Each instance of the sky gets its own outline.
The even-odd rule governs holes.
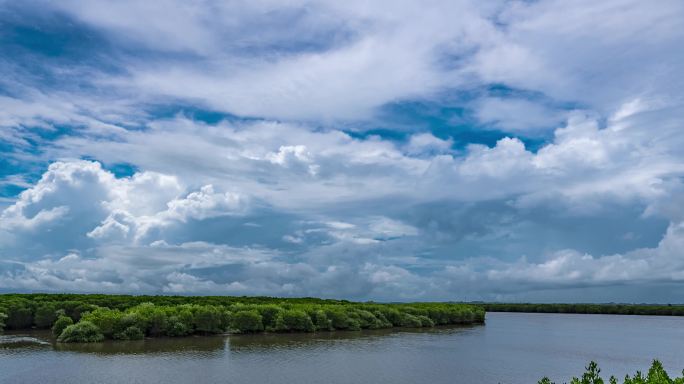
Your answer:
[[[387,301],[462,300],[557,302],[684,302],[684,2],[678,1],[354,1],[80,1],[0,0],[0,291],[301,296]]]

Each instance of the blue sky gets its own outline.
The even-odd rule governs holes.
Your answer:
[[[357,2],[69,1],[32,1],[0,3],[0,291],[94,292],[314,296],[369,300],[462,300],[680,302],[684,290],[684,93],[684,5],[677,0],[651,4],[635,1],[514,1]]]

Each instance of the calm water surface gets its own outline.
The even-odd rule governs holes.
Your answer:
[[[588,361],[597,360],[604,373],[621,377],[638,369],[646,370],[652,358],[659,358],[671,374],[678,374],[684,367],[684,318],[640,316],[488,313],[486,326],[435,329],[427,331],[340,332],[311,335],[270,335],[195,337],[178,339],[158,339],[135,342],[115,342],[83,345],[55,344],[46,333],[25,333],[0,336],[0,383],[314,383],[461,383],[468,384],[491,383],[535,383],[544,374],[559,382],[568,381],[571,376],[580,374]]]

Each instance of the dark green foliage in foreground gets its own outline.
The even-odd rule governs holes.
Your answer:
[[[376,329],[398,327],[431,327],[436,325],[484,323],[484,309],[473,305],[446,303],[417,303],[395,304],[357,303],[347,301],[315,299],[311,298],[293,299],[258,297],[229,297],[223,296],[201,297],[97,295],[54,295],[40,294],[26,295],[0,295],[0,311],[7,314],[7,327],[12,329],[43,328],[51,327],[59,341],[68,342],[98,341],[103,339],[130,340],[161,336],[182,336],[196,334],[275,332],[306,332],[344,330]]]
[[[671,379],[658,360],[654,360],[651,367],[645,376],[639,371],[631,378],[628,374],[624,380],[623,384],[684,384],[684,377]],[[600,370],[595,362],[592,361],[586,368],[585,372],[581,378],[573,377],[569,384],[602,384],[606,383],[600,375]],[[546,377],[538,382],[538,384],[555,384]],[[609,384],[617,384],[618,380],[611,376],[608,381]],[[684,371],[681,373],[684,375]]]
[[[515,312],[538,313],[566,313],[589,314],[608,314],[631,315],[646,315],[669,316],[684,316],[684,305],[653,305],[621,304],[543,304],[521,303],[486,303],[480,305],[488,312]]]
[[[91,322],[82,320],[79,323],[67,326],[58,338],[58,342],[96,342],[103,341],[104,337],[97,326]]]

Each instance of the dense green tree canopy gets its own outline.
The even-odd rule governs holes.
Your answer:
[[[168,336],[181,336],[193,334],[213,334],[227,332],[247,333],[260,332],[304,332],[373,329],[397,327],[431,327],[435,325],[484,323],[485,310],[478,306],[450,303],[409,303],[395,304],[357,303],[341,300],[326,300],[311,298],[230,297],[224,296],[199,297],[162,296],[88,295],[53,295],[41,294],[23,295],[0,295],[0,311],[7,314],[7,326],[12,329],[24,329],[33,327],[52,328],[59,341],[66,342],[98,341],[104,339],[134,340],[145,337]]]

